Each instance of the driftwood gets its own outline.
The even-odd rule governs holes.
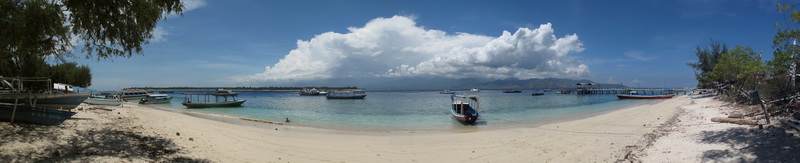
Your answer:
[[[710,120],[713,122],[730,123],[744,125],[756,125],[758,124],[757,121],[752,120],[748,120],[739,118],[733,118],[719,117],[715,117]]]
[[[798,131],[800,131],[800,126],[798,126],[796,121],[788,119],[783,121],[782,122],[788,126],[793,128]]]

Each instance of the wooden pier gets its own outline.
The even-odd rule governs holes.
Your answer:
[[[596,88],[597,84],[593,83],[579,83],[575,85],[577,85],[577,90],[574,92],[579,95],[598,94],[628,94],[633,91],[635,91],[639,94],[646,95],[657,95],[670,94],[683,95],[690,94],[693,89],[683,88]]]

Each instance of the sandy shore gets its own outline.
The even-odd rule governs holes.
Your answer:
[[[780,118],[774,118],[772,124],[761,129],[757,126],[741,125],[711,122],[712,117],[724,117],[733,112],[741,112],[742,109],[736,109],[720,101],[710,98],[704,99],[696,99],[689,105],[681,106],[681,112],[678,116],[679,121],[671,126],[665,126],[659,135],[663,136],[652,142],[652,146],[636,153],[642,157],[639,161],[648,162],[800,162],[800,140],[794,131],[786,132]]]
[[[127,104],[123,107],[104,107],[113,110],[89,109],[96,106],[81,106],[82,110],[61,126],[12,125],[6,122],[0,123],[3,138],[0,143],[0,159],[23,162],[38,161],[80,162],[93,161],[119,161],[142,162],[152,161],[243,162],[467,162],[612,162],[624,159],[636,144],[646,140],[646,134],[651,133],[682,111],[681,107],[691,105],[692,100],[684,95],[658,103],[643,105],[618,110],[582,119],[537,126],[526,126],[506,129],[457,131],[451,132],[371,132],[341,131],[245,121],[220,117],[210,119],[200,118],[192,113],[180,111],[169,111],[141,106],[136,104]],[[659,151],[647,152],[649,157],[657,158]]]

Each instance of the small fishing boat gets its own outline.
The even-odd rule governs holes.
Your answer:
[[[700,94],[691,96],[692,99],[698,99],[710,97],[715,95],[716,94],[709,93],[707,94]]]
[[[141,99],[139,102],[139,104],[153,104],[170,103],[172,99],[172,97],[166,94],[150,94],[146,96],[148,97],[147,98]]]
[[[365,91],[335,91],[330,93],[329,92],[326,96],[326,99],[363,99],[367,96]]]
[[[671,98],[676,95],[673,94],[659,95],[641,95],[636,92],[637,91],[632,91],[628,94],[617,94],[617,97],[620,99],[660,99]]]
[[[462,123],[471,124],[475,122],[479,117],[479,113],[475,110],[479,108],[479,95],[457,95],[453,94],[451,97],[452,105],[450,109],[453,117],[457,120]],[[472,107],[475,106],[475,108]]]
[[[523,91],[517,90],[504,90],[503,93],[520,93]]]
[[[480,90],[476,88],[473,88],[469,91],[474,92],[480,92]]]
[[[85,103],[93,105],[104,105],[113,106],[117,106],[121,105],[122,101],[123,100],[115,99],[103,98],[89,97],[91,98],[87,98],[83,103]]]
[[[441,91],[440,94],[455,94],[456,92],[448,90],[444,89],[446,90]]]
[[[236,95],[224,93],[223,94],[213,93],[184,93],[184,100],[181,104],[189,108],[199,108],[222,107],[238,107],[242,105],[246,100],[236,100]]]
[[[543,92],[535,91],[530,95],[535,96],[540,96],[545,94]]]

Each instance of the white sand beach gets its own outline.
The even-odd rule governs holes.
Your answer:
[[[691,134],[695,129],[704,133],[707,126],[731,129],[739,126],[726,124],[713,124],[687,108],[699,107],[697,103],[719,104],[709,100],[693,102],[687,96],[680,96],[662,102],[626,108],[586,118],[537,126],[482,130],[470,130],[446,132],[366,132],[333,130],[246,121],[222,117],[201,118],[193,113],[158,109],[128,103],[122,107],[104,107],[113,110],[89,109],[95,106],[79,106],[84,109],[60,126],[11,125],[6,122],[1,123],[3,140],[0,144],[0,156],[21,162],[42,160],[75,162],[94,161],[128,161],[135,162],[158,161],[239,162],[613,162],[625,159],[649,162],[697,162],[706,159],[718,159],[722,161],[733,159],[751,160],[752,156],[731,157],[697,157],[696,153],[711,149],[723,149],[724,145],[705,148],[696,148],[690,145],[706,143],[682,139],[683,134]],[[646,135],[653,132],[669,120],[677,116],[681,125],[688,129],[669,133],[648,149],[646,144],[653,144]],[[687,149],[678,150],[674,144],[688,143]],[[695,125],[683,125],[690,122]],[[673,156],[681,153],[681,157]]]

